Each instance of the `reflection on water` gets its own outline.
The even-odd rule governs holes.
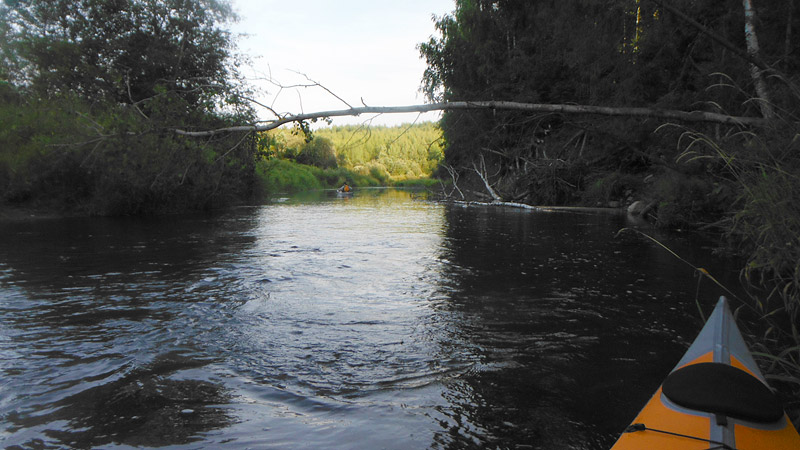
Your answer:
[[[270,206],[237,209],[222,214],[142,219],[70,219],[0,224],[0,405],[0,445],[13,448],[128,446],[327,448],[607,448],[675,362],[698,328],[694,297],[698,286],[690,270],[653,245],[631,237],[614,238],[625,217],[599,214],[551,213],[434,204],[406,191],[362,190],[347,198],[323,191],[278,200]],[[674,235],[669,243],[687,258],[715,271],[707,252]],[[700,295],[710,305],[717,294],[712,286],[700,285]]]

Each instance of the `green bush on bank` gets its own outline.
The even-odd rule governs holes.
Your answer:
[[[361,187],[378,186],[382,185],[380,180],[365,174],[342,168],[334,168],[328,169],[302,164],[288,160],[275,158],[259,161],[256,165],[257,191],[262,197],[278,193],[292,193],[325,188],[338,188],[346,182],[354,186]]]
[[[255,142],[240,135],[229,135],[203,141],[179,136],[171,131],[155,129],[152,122],[130,107],[99,102],[89,103],[73,97],[61,96],[44,100],[13,98],[0,105],[0,120],[4,125],[0,130],[0,201],[13,204],[24,204],[95,215],[147,214],[208,208],[248,198],[252,193]],[[165,95],[165,105],[153,105],[152,117],[157,114],[170,116],[173,109],[185,109],[185,103]],[[200,126],[215,128],[230,122],[218,116],[207,115],[193,119]]]
[[[259,161],[256,165],[256,174],[258,190],[262,195],[266,195],[281,192],[290,192],[290,193],[322,188],[319,180],[312,174],[309,166],[306,166],[286,160],[278,159]]]

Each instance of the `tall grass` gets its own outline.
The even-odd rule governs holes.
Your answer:
[[[681,158],[688,160],[706,160],[721,167],[723,176],[737,192],[736,201],[730,205],[724,229],[729,242],[747,260],[740,274],[749,295],[749,305],[758,315],[762,330],[756,353],[766,364],[767,377],[786,386],[792,394],[788,406],[796,424],[800,424],[800,333],[797,326],[800,315],[800,127],[795,123],[777,119],[774,128],[737,133],[721,137],[715,137],[688,131],[684,136],[687,147]]]

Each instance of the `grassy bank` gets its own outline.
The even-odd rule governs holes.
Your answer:
[[[429,187],[439,184],[437,180],[429,178],[403,179],[395,181],[390,177],[377,172],[377,176],[370,173],[364,173],[344,168],[324,168],[298,163],[290,160],[276,159],[260,160],[256,165],[256,191],[259,197],[263,198],[276,193],[293,193],[311,190],[337,188],[346,183],[357,188],[362,187],[390,186],[403,187]]]
[[[755,322],[753,333],[758,338],[756,356],[764,363],[771,382],[780,386],[782,392],[788,392],[787,405],[795,424],[800,426],[800,274],[800,143],[797,138],[800,134],[799,125],[778,118],[775,127],[771,128],[719,137],[694,132],[685,134],[687,149],[680,157],[688,163],[709,162],[720,168],[718,177],[731,192],[729,202],[722,206],[724,213],[717,225],[724,235],[728,248],[747,260],[741,271],[741,278],[749,298],[741,299]]]
[[[268,195],[279,192],[295,192],[326,188],[337,188],[347,183],[355,187],[389,186],[408,187],[429,187],[439,183],[430,177],[443,157],[441,146],[441,130],[432,123],[387,127],[368,127],[350,126],[323,128],[312,133],[302,127],[282,128],[260,134],[257,143],[260,156],[255,168],[257,195]]]

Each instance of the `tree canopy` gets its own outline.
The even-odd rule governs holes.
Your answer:
[[[5,72],[10,81],[46,96],[69,92],[88,98],[100,98],[128,104],[137,103],[165,91],[177,92],[191,104],[212,111],[214,97],[229,88],[235,76],[231,60],[233,45],[230,34],[219,26],[234,18],[229,4],[214,0],[60,0],[52,1],[20,0],[1,7],[6,27],[4,37],[7,48],[4,57]]]
[[[740,0],[669,1],[672,10],[682,11],[686,17],[677,16],[654,0],[612,0],[601,2],[582,0],[545,1],[501,0],[457,0],[454,13],[434,19],[439,35],[418,46],[428,65],[421,87],[431,101],[480,100],[615,106],[641,106],[689,111],[697,110],[760,118],[761,114],[748,61],[718,43],[723,41],[746,52],[743,6]],[[586,200],[579,195],[593,183],[594,171],[645,171],[666,157],[677,157],[676,134],[653,133],[662,123],[643,119],[586,119],[562,115],[487,110],[446,112],[441,124],[447,141],[446,163],[468,174],[479,160],[498,167],[498,182],[508,197],[523,198],[530,192],[528,201],[557,203]],[[793,115],[798,109],[795,85],[800,59],[790,33],[799,23],[790,0],[779,2],[757,2],[757,11],[761,56],[774,70],[766,74],[776,107]],[[549,177],[548,186],[531,185]],[[705,32],[687,21],[687,17],[705,28]],[[720,40],[709,39],[709,32]]]

